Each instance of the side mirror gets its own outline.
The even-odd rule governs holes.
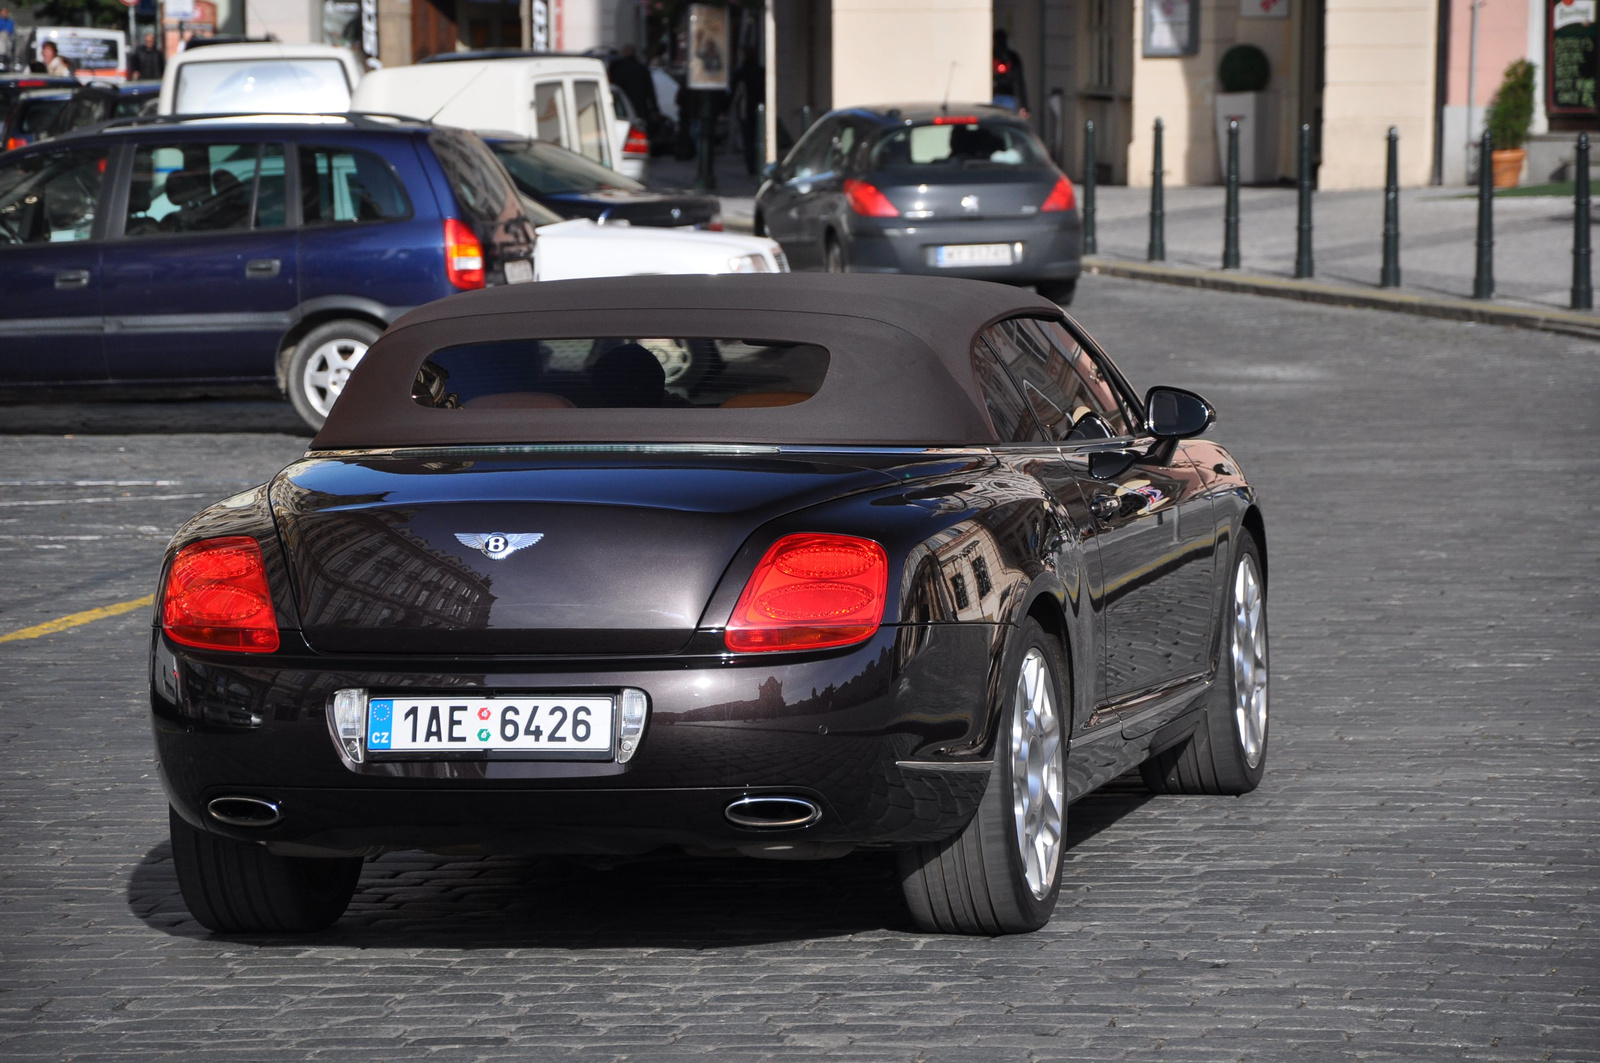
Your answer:
[[[774,181],[778,181],[781,168],[780,162],[769,162],[763,166],[761,172],[764,179]]]
[[[1149,389],[1145,398],[1146,411],[1145,430],[1154,437],[1177,439],[1193,437],[1203,433],[1215,420],[1215,411],[1208,402],[1195,393],[1181,389],[1157,386]]]

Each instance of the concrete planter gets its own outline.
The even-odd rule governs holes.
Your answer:
[[[1243,93],[1217,93],[1215,99],[1219,183],[1225,179],[1227,162],[1227,136],[1229,120],[1237,121],[1239,125],[1239,181],[1245,185],[1275,183],[1278,177],[1276,133],[1276,95],[1268,91]]]
[[[1510,188],[1518,186],[1522,170],[1527,154],[1523,148],[1496,150],[1491,153],[1491,161],[1493,177],[1493,187],[1498,188]]]

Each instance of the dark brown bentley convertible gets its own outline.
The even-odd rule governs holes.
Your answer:
[[[619,856],[670,848],[778,859],[827,859],[861,849],[898,850],[908,907],[926,931],[997,934],[1040,928],[1056,905],[1069,803],[1135,766],[1156,792],[1240,794],[1258,785],[1268,743],[1267,551],[1261,512],[1232,456],[1198,437],[1214,414],[1195,394],[1158,386],[1140,398],[1096,344],[1052,303],[1007,286],[939,278],[786,275],[630,278],[511,286],[453,297],[409,313],[372,346],[307,455],[258,488],[206,508],[175,536],[162,569],[151,665],[154,727],[181,891],[197,920],[217,931],[306,931],[331,924],[351,901],[365,856],[406,848]]]

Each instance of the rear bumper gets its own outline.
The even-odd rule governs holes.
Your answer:
[[[153,665],[153,725],[161,776],[174,808],[195,826],[236,839],[268,842],[285,851],[374,851],[409,848],[527,852],[629,854],[670,846],[725,850],[804,843],[801,848],[902,845],[948,837],[966,825],[986,788],[987,681],[1002,629],[981,623],[885,629],[858,649],[779,661],[661,658],[603,670],[529,664],[371,660],[359,662],[288,658],[242,662],[227,655],[193,654],[156,637]],[[327,721],[334,690],[349,686],[385,692],[611,689],[627,685],[647,691],[651,712],[638,752],[629,763],[471,759],[346,763],[338,754]],[[794,829],[740,828],[723,815],[730,802],[755,794],[809,799],[822,813],[814,824]],[[227,826],[207,815],[207,803],[224,795],[254,797],[278,804],[282,820],[263,828]]]
[[[852,218],[847,251],[851,271],[923,274],[1018,283],[1070,279],[1081,272],[1082,244],[1081,217],[1076,209],[1065,212],[1004,219],[942,220],[918,222],[895,219]],[[1008,244],[1021,248],[1012,265],[943,269],[934,264],[933,250],[941,245]]]

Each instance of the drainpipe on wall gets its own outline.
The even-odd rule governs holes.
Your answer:
[[[1478,45],[1479,9],[1482,5],[1482,0],[1468,0],[1470,11],[1470,25],[1466,122],[1465,136],[1466,168],[1469,176],[1474,173],[1472,166],[1474,141],[1473,130],[1473,117],[1475,105]],[[1487,160],[1479,159],[1479,166],[1486,164]]]

